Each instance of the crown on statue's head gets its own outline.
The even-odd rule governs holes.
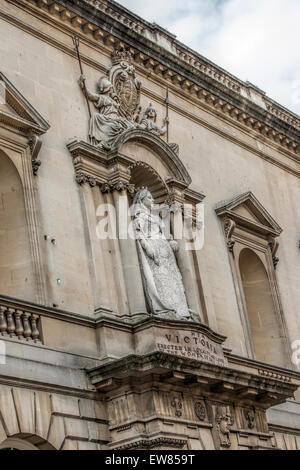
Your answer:
[[[131,64],[132,58],[132,56],[129,50],[124,49],[126,48],[120,47],[122,48],[117,49],[116,48],[112,54],[112,61],[113,65],[116,65],[124,61],[129,63],[130,64]]]

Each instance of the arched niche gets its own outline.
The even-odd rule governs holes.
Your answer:
[[[5,295],[29,300],[35,297],[35,286],[27,219],[26,214],[23,187],[18,171],[8,156],[0,149],[0,293]]]
[[[257,254],[250,249],[246,248],[241,251],[239,258],[239,265],[245,300],[254,352],[257,360],[279,366],[286,366],[286,357],[285,344],[282,326],[275,307],[269,277],[267,271],[263,263]]]
[[[153,196],[156,204],[160,204],[165,201],[169,194],[169,190],[165,182],[162,178],[157,171],[145,162],[141,161],[137,161],[137,162],[130,166],[129,168],[131,176],[130,179],[130,184],[134,185],[136,189],[137,188],[142,187],[147,187]]]
[[[171,234],[173,234],[174,218],[183,218],[183,204],[188,204],[192,209],[191,216],[195,222],[197,204],[203,201],[204,195],[190,189],[192,179],[178,156],[176,146],[169,145],[156,135],[139,129],[134,129],[123,133],[115,142],[114,147],[108,151],[77,140],[70,142],[67,146],[72,156],[76,174],[76,181],[81,187],[81,195],[86,218],[90,227],[95,226],[95,209],[102,204],[109,204],[114,206],[119,221],[120,198],[126,196],[130,204],[136,188],[145,186],[151,191],[157,205],[166,202],[175,208],[170,217]],[[135,316],[147,314],[141,275],[135,240],[125,239],[94,241],[91,233],[87,228],[86,236],[94,254],[100,261],[96,263],[93,275],[99,294],[96,305],[97,314],[102,314],[104,308],[117,315],[128,315]],[[185,250],[185,239],[179,239],[180,249],[176,255],[183,280],[189,306],[192,311],[204,317],[205,308],[197,262],[190,251]],[[101,270],[103,265],[107,266],[105,279]]]

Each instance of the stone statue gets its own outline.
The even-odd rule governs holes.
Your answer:
[[[106,76],[99,79],[98,86],[99,93],[92,93],[87,88],[87,95],[89,100],[94,103],[94,105],[98,111],[92,115],[90,122],[89,136],[91,144],[97,146],[109,149],[118,135],[128,129],[135,127],[133,123],[130,122],[119,114],[119,108],[118,97],[113,91],[113,86]],[[85,77],[80,75],[79,84],[83,90]]]
[[[167,130],[168,118],[165,118],[163,127],[159,127],[156,123],[157,116],[157,112],[156,110],[151,103],[150,103],[148,107],[147,107],[142,115],[140,122],[140,127],[159,136],[162,136],[166,134]]]
[[[181,276],[174,253],[178,250],[178,244],[175,240],[168,241],[163,234],[163,223],[161,218],[153,213],[152,209],[154,204],[153,197],[147,188],[142,188],[137,191],[134,199],[132,215],[135,234],[137,242],[138,253],[145,293],[151,312],[158,315],[160,314],[174,312],[177,318],[185,319],[190,318],[190,314],[187,303]]]

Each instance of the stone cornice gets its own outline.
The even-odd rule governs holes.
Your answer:
[[[114,2],[107,0],[98,1],[94,0],[55,0],[14,0],[14,3],[35,5],[48,12],[89,36],[100,44],[110,48],[126,43],[133,55],[136,65],[140,64],[154,74],[187,93],[194,99],[199,99],[214,110],[257,132],[263,137],[276,143],[282,150],[286,149],[289,154],[300,155],[300,121],[299,117],[270,99],[257,88],[249,83],[244,83],[189,49],[176,40],[173,35],[156,25],[151,25]]]
[[[240,400],[247,397],[247,400],[260,403],[262,407],[268,407],[285,402],[287,398],[292,397],[298,386],[288,381],[284,381],[277,377],[257,374],[240,370],[234,370],[229,367],[222,367],[215,365],[203,363],[190,359],[159,352],[155,352],[144,356],[133,355],[116,360],[87,371],[88,376],[92,384],[101,392],[111,391],[119,388],[122,384],[141,379],[146,380],[151,374],[157,375],[160,381],[171,377],[172,383],[177,380],[182,384],[205,383],[208,391],[214,393],[215,388],[225,384],[224,390],[231,390],[232,398],[236,400]]]

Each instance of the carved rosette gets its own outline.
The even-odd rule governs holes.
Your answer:
[[[205,421],[207,416],[206,408],[204,404],[201,402],[195,402],[194,407],[195,414],[199,421]]]

